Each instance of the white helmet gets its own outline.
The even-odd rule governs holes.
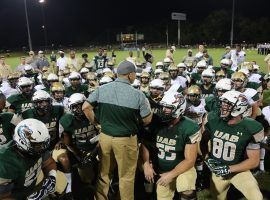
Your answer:
[[[31,65],[27,64],[24,66],[24,70],[27,71],[33,70],[33,67]]]
[[[230,66],[231,64],[232,63],[230,59],[225,58],[221,60],[220,63],[221,65]]]
[[[158,70],[157,68],[154,72],[155,76],[157,74],[159,74],[163,72],[163,70],[159,68]]]
[[[73,79],[81,79],[81,77],[80,73],[74,71],[72,72],[71,72],[68,78],[70,79],[68,80]]]
[[[182,63],[177,64],[177,67],[180,68],[186,68],[187,67],[185,63],[181,62]]]
[[[40,155],[47,150],[50,144],[50,137],[49,132],[45,124],[42,122],[38,120],[29,118],[22,121],[17,125],[14,132],[13,139],[18,149],[22,151],[31,155]]]
[[[90,70],[85,67],[81,69],[80,72],[81,73],[88,73],[89,71]]]
[[[164,58],[163,62],[166,63],[171,63],[171,59],[167,57],[165,58]]]
[[[99,84],[102,85],[109,83],[113,81],[110,77],[106,76],[104,76],[100,79]]]
[[[235,117],[241,115],[247,110],[248,106],[248,101],[245,95],[244,96],[241,92],[235,91],[227,91],[220,97],[221,103],[220,112],[220,116],[222,119],[227,121],[228,120],[233,117]],[[228,104],[224,106],[223,107],[223,103]]]
[[[212,69],[206,69],[202,72],[202,76],[201,74],[202,78],[203,76],[210,77],[214,77],[215,75],[215,71]]]
[[[149,85],[150,88],[160,88],[165,89],[165,86],[163,80],[159,79],[155,79],[151,81]]]
[[[47,80],[50,81],[57,81],[58,83],[59,79],[58,76],[56,74],[52,73],[51,72],[48,76]]]
[[[33,94],[32,99],[33,106],[34,108],[42,113],[46,113],[50,111],[49,110],[52,104],[52,99],[49,93],[43,90],[39,90],[37,91]],[[45,104],[41,102],[43,101],[47,101],[48,103],[46,106]]]
[[[163,66],[163,62],[159,61],[156,63],[156,67],[159,66]]]
[[[224,78],[222,79],[217,82],[215,87],[217,91],[218,90],[229,91],[232,89],[232,83],[231,79],[227,78]]]
[[[140,86],[140,81],[137,79],[135,79],[133,83],[131,85],[135,88],[139,88]]]
[[[205,60],[202,60],[198,62],[196,66],[198,68],[204,68],[202,67],[206,68],[207,66],[207,64]]]
[[[254,64],[253,67],[254,71],[255,69],[259,70],[260,68],[260,66],[256,64]]]
[[[244,73],[248,78],[250,74],[250,73],[248,69],[244,68],[242,68],[238,71]]]
[[[163,122],[168,122],[183,115],[185,111],[186,107],[186,100],[183,95],[177,92],[166,92],[164,96],[160,102],[161,107],[159,110],[158,114]],[[169,113],[165,110],[164,109],[164,108],[171,109],[171,112]]]
[[[33,85],[33,81],[30,79],[26,77],[20,77],[17,84],[19,87],[24,86]]]
[[[111,72],[113,71],[109,68],[104,68],[102,71],[102,73]]]
[[[68,106],[70,110],[73,114],[78,116],[79,115],[83,115],[83,113],[81,107],[79,109],[77,105],[80,104],[84,103],[86,99],[86,98],[83,94],[79,93],[75,93],[71,95],[68,101]]]

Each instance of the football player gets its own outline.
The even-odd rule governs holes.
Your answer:
[[[184,89],[185,88],[187,87],[187,80],[186,78],[182,76],[178,76],[178,71],[179,71],[178,67],[173,64],[171,64],[168,69],[170,77],[171,83],[171,85],[177,84]]]
[[[95,69],[99,77],[102,73],[102,71],[107,65],[108,60],[106,56],[103,55],[104,51],[102,48],[99,48],[98,53],[93,59],[93,60],[95,64]]]
[[[216,73],[217,72],[221,70],[223,70],[223,71],[225,74],[225,78],[231,78],[231,76],[234,72],[235,71],[231,70],[232,61],[229,59],[225,58],[224,60],[223,58],[220,62],[220,67],[213,67],[213,71],[214,69]]]
[[[151,106],[151,107],[153,114],[157,113],[159,106],[160,108],[159,102],[162,98],[164,94],[164,88],[165,90],[164,82],[160,79],[155,79],[151,81],[149,87],[149,94],[145,97],[147,97]]]
[[[69,98],[65,97],[65,88],[62,83],[58,82],[54,82],[56,83],[53,83],[51,89],[52,99],[52,103],[53,107],[55,105],[63,106],[64,108],[64,110],[68,110],[68,99]]]
[[[260,159],[260,143],[264,137],[264,129],[260,123],[250,118],[244,118],[243,115],[248,107],[248,100],[241,92],[235,91],[227,91],[220,98],[221,101],[220,112],[209,112],[205,122],[205,130],[201,144],[201,149],[205,148],[204,152],[208,152],[208,140],[211,143],[210,148],[209,157],[206,161],[207,165],[212,172],[211,193],[214,199],[222,200],[226,199],[227,192],[232,183],[247,199],[253,200],[255,199],[262,200],[263,198],[256,180],[251,173],[250,170],[258,166]]]
[[[66,97],[70,97],[72,94],[77,93],[81,93],[85,95],[86,96],[88,96],[88,86],[84,84],[81,83],[81,75],[77,72],[71,72],[69,76],[69,80],[71,85],[68,87],[66,87],[65,94]]]
[[[140,81],[141,85],[140,86],[140,90],[146,94],[149,92],[149,86],[150,78],[150,74],[147,72],[142,72],[141,74]]]
[[[216,72],[215,75],[215,81],[217,82],[222,79],[225,78],[226,78],[225,72],[222,70],[220,70]]]
[[[11,96],[7,98],[7,101],[6,106],[8,107],[8,111],[10,112],[17,113],[21,114],[20,113],[28,109],[32,108],[32,106],[31,99],[34,91],[33,84],[33,83],[29,78],[25,77],[21,77],[18,81],[18,89],[20,90],[20,94],[16,94]]]
[[[232,83],[231,79],[225,78],[223,78],[218,81],[215,86],[214,95],[205,98],[205,110],[208,112],[212,111],[216,111],[219,112],[220,102],[219,98],[226,92],[231,90],[232,88]]]
[[[20,92],[17,89],[17,85],[19,77],[20,79],[20,74],[15,72],[12,73],[7,76],[7,82],[4,82],[2,85],[0,92],[2,92],[7,98],[12,95],[18,94]]]
[[[198,62],[196,66],[197,72],[191,73],[191,84],[201,84],[201,75],[203,71],[207,68],[207,65],[205,61],[203,60],[202,60]]]
[[[200,85],[201,93],[201,98],[205,99],[206,97],[213,96],[214,94],[215,84],[213,83],[215,75],[214,70],[210,69],[205,69],[202,73],[201,77],[202,81],[201,79],[202,84]]]
[[[259,96],[258,92],[254,89],[250,88],[246,88],[247,83],[248,81],[248,77],[242,72],[236,72],[232,74],[233,87],[235,90],[240,92],[244,94],[248,100],[249,106],[250,106],[249,108],[244,115],[246,117],[250,117],[254,119],[257,117],[258,110],[259,106]]]
[[[42,90],[37,90],[33,95],[32,100],[33,108],[27,110],[22,113],[22,118],[24,119],[33,118],[42,121],[46,126],[49,131],[50,137],[50,145],[48,149],[50,151],[54,150],[55,146],[59,141],[59,139],[60,141],[58,129],[59,131],[59,121],[61,117],[64,113],[64,109],[63,106],[53,106],[52,104],[52,100],[51,96],[47,92]]]
[[[71,153],[75,159],[70,159],[67,153],[62,154],[57,156],[57,160],[62,164],[64,171],[69,183],[66,192],[71,192],[71,185],[72,181],[71,176],[71,167],[73,163],[70,161],[76,161],[80,177],[83,183],[87,185],[91,185],[94,178],[95,172],[94,170],[96,161],[98,138],[98,132],[94,125],[89,122],[82,110],[82,105],[86,99],[84,95],[79,93],[74,93],[69,99],[69,108],[71,112],[64,114],[60,120],[60,124],[59,131],[63,138],[64,143],[67,148]]]
[[[50,143],[50,136],[45,124],[35,119],[27,119],[22,121],[16,126],[13,138],[14,142],[11,142],[1,149],[0,156],[0,199],[24,199],[35,200],[42,199],[51,193],[55,192],[56,186],[56,165],[50,154],[46,151]],[[42,170],[46,177],[42,183],[41,187],[37,192],[33,193],[38,176]]]
[[[197,175],[194,166],[197,154],[197,143],[200,139],[200,130],[198,124],[183,115],[186,107],[186,99],[180,94],[176,92],[174,93],[166,93],[160,102],[161,106],[159,112],[161,123],[152,123],[149,128],[150,133],[155,140],[155,145],[158,150],[157,154],[158,160],[158,171],[154,170],[153,165],[149,156],[149,152],[147,146],[142,143],[141,148],[145,178],[148,182],[153,183],[156,181],[157,185],[156,192],[157,190],[157,199],[164,200],[172,200],[176,189],[179,194],[179,199],[187,200],[188,199],[196,199],[195,184]]]

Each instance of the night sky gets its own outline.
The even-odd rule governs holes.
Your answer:
[[[127,32],[127,27],[134,26],[138,27],[153,24],[157,24],[162,21],[170,21],[171,12],[182,12],[187,14],[187,21],[200,21],[214,10],[231,10],[232,0],[188,0],[184,1],[180,0],[169,0],[165,1],[161,0],[141,0],[129,1],[101,0],[97,1],[89,0],[47,0],[43,6],[45,17],[45,24],[47,29],[48,43],[63,44],[63,45],[76,44],[78,37],[83,38],[87,41],[106,41],[105,36],[109,42],[115,37],[114,32]],[[0,48],[10,48],[27,46],[27,35],[26,24],[23,0],[0,0],[0,22],[1,26],[0,37],[1,37]],[[32,40],[35,45],[43,45],[44,43],[43,21],[41,4],[36,0],[27,0],[28,10]],[[236,13],[249,18],[269,17],[268,4],[268,0],[236,0]]]

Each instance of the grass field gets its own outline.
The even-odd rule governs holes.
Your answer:
[[[246,50],[246,61],[256,61],[257,63],[261,68],[262,72],[267,72],[267,70],[266,63],[263,61],[265,56],[261,55],[258,55],[256,50]],[[224,52],[224,49],[218,48],[210,48],[212,49],[208,49],[208,53],[213,57],[214,62],[214,66],[218,66],[219,64],[220,59]],[[26,54],[20,53],[12,53],[11,52],[10,57],[6,58],[6,63],[10,65],[13,69],[14,68],[19,64],[20,60],[20,56],[24,55],[27,56]],[[164,49],[161,49],[157,50],[153,50],[152,53],[154,57],[154,64],[158,61],[163,61],[165,54],[166,50]],[[178,64],[187,53],[187,49],[177,49],[175,53],[174,54],[174,59],[175,59]],[[128,51],[116,51],[115,53],[117,56],[117,62],[119,62],[123,60],[127,57],[128,57]],[[77,58],[81,57],[81,54],[87,52],[89,56],[90,60],[93,56],[97,53],[95,51],[89,52],[90,51],[78,52],[80,51],[76,52]],[[142,54],[141,52],[141,57],[137,60],[143,61]],[[195,55],[197,51],[196,49],[193,49],[193,54]],[[66,50],[66,56],[68,56],[68,52]],[[135,51],[133,56],[137,56]],[[109,57],[111,54],[111,52],[108,52]],[[46,56],[49,57],[49,55]]]

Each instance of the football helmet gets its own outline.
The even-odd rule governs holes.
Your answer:
[[[166,57],[163,62],[163,70],[166,71],[168,70],[168,68],[172,62],[170,58]]]
[[[140,87],[140,81],[137,79],[136,78],[132,84],[131,84],[135,89],[139,89]]]
[[[12,88],[16,88],[18,81],[19,77],[20,79],[20,74],[15,72],[11,73],[7,76],[7,79],[9,83]]]
[[[220,62],[221,68],[224,69],[230,68],[232,64],[232,61],[230,59],[224,58],[226,59],[222,59]]]
[[[202,60],[198,62],[196,66],[198,68],[205,68],[206,69],[207,68],[207,64],[205,60]]]
[[[82,110],[82,104],[85,102],[86,98],[83,94],[79,93],[75,93],[71,95],[68,101],[68,106],[70,110],[75,116],[79,117],[84,116],[84,114]]]
[[[63,71],[63,75],[66,76],[70,74],[70,69],[69,68],[65,68]]]
[[[203,83],[211,83],[213,80],[215,76],[215,74],[214,70],[210,69],[205,69],[202,73],[201,78]]]
[[[149,89],[151,98],[153,98],[155,100],[160,101],[163,95],[165,88],[164,82],[160,79],[155,79],[151,81],[149,85]]]
[[[156,63],[156,69],[163,69],[163,62],[160,61]]]
[[[19,90],[25,95],[32,95],[33,89],[33,81],[30,79],[26,77],[23,77],[19,78],[17,85]]]
[[[51,82],[58,82],[59,80],[58,76],[56,74],[52,73],[50,73],[47,78],[48,81]]]
[[[187,67],[185,63],[181,62],[182,63],[177,64],[177,68],[182,68],[186,69]]]
[[[26,119],[20,122],[15,128],[13,139],[15,143],[17,148],[22,152],[33,156],[39,156],[48,149],[48,148],[50,144],[50,137],[49,132],[47,128],[44,123],[38,120],[29,118],[31,119]]]
[[[162,72],[159,77],[164,83],[164,85],[167,85],[170,81],[170,76],[168,72]]]
[[[215,89],[218,96],[220,96],[224,93],[231,90],[232,88],[232,83],[231,79],[227,78],[226,78],[219,80],[216,84]]]
[[[191,104],[196,104],[200,101],[201,93],[201,88],[200,90],[199,86],[195,85],[192,85],[188,88],[187,93],[187,98],[189,102],[190,100]]]
[[[65,89],[65,88],[61,82],[55,82],[52,84],[51,91],[52,95],[55,100],[58,101],[58,102],[63,100],[64,99]]]
[[[244,88],[247,84],[248,80],[247,76],[242,72],[236,72],[232,74],[231,81],[232,79],[234,89],[237,90]]]
[[[52,101],[51,97],[49,93],[43,90],[39,90],[35,92],[32,97],[32,102],[35,109],[41,113],[44,114],[48,113],[52,105]]]
[[[111,82],[113,81],[113,79],[107,76],[104,76],[100,79],[99,84],[100,86]]]
[[[241,92],[235,91],[226,91],[220,98],[221,103],[220,112],[220,116],[223,120],[227,121],[232,118],[243,114],[247,109],[248,107],[248,101],[246,97]]]
[[[159,78],[160,75],[163,71],[164,70],[159,68],[155,70],[154,73],[156,79]]]
[[[170,76],[172,79],[176,79],[178,75],[178,70],[177,66],[176,66],[173,64],[171,64],[168,69]]]
[[[113,81],[115,78],[115,76],[113,72],[111,71],[106,72],[104,73],[104,77],[110,77]]]
[[[167,92],[159,103],[161,106],[157,114],[161,119],[164,122],[169,122],[175,119],[180,117],[184,114],[186,107],[186,101],[183,95],[179,93],[175,92]]]
[[[218,80],[225,78],[226,76],[225,72],[222,70],[218,70],[220,71],[217,71],[215,75],[216,81],[220,81]]]
[[[75,71],[74,71],[70,73],[69,78],[70,82],[72,80],[81,80],[81,77],[80,73],[79,73]]]
[[[80,71],[81,74],[86,73],[90,72],[89,71],[89,69],[88,69],[84,67],[84,69],[83,67]]]

